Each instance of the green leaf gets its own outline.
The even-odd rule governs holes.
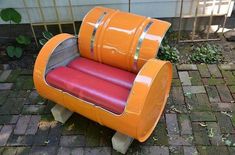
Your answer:
[[[13,58],[15,55],[18,59],[19,58],[21,57],[23,52],[22,53],[22,48],[18,47],[10,46],[8,46],[6,50],[7,50],[7,53],[9,57]]]
[[[23,52],[22,53],[22,48],[18,47],[15,48],[15,52],[14,52],[16,57],[19,58],[21,57]]]
[[[7,55],[12,58],[13,56],[14,58],[14,53],[15,47],[11,46],[9,46],[5,49],[7,50]]]
[[[26,36],[22,35],[19,35],[16,39],[17,43],[25,45],[29,45],[31,42],[30,38]]]
[[[194,53],[191,55],[190,60],[194,63],[207,63],[211,64],[212,63],[216,63],[223,60],[221,59],[223,58],[221,54],[222,53],[220,48],[217,45],[206,43],[203,44],[200,44],[196,46],[192,46],[194,47],[192,49]]]
[[[178,62],[179,60],[179,52],[177,48],[176,47],[172,47],[166,44],[167,45],[162,45],[162,47],[159,52],[158,55],[158,57],[162,60],[166,60],[170,61],[174,63],[174,62]]]
[[[44,38],[48,40],[52,38],[53,36],[53,34],[48,31],[45,31],[41,34],[43,34]]]
[[[6,22],[10,21],[14,21],[12,22],[19,24],[21,21],[21,16],[19,12],[12,8],[5,8],[7,9],[2,9],[0,13],[2,20]]]
[[[44,39],[40,39],[39,42],[42,46],[45,45],[48,40]]]

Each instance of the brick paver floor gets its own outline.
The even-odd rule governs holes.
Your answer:
[[[173,154],[185,155],[208,154],[218,155],[235,154],[235,105],[234,101],[235,97],[235,64],[213,65],[203,65],[178,65],[174,66],[173,82],[171,92],[163,115],[154,132],[146,142],[142,143],[134,141],[127,154],[140,154],[155,155],[160,154],[164,155]],[[89,120],[77,114],[73,114],[71,118],[64,124],[55,122],[49,110],[56,104],[40,97],[34,88],[31,70],[0,70],[0,153],[12,155],[17,154],[47,154],[52,155],[57,154],[61,155],[72,154],[100,155],[119,154],[111,148],[111,138],[114,133],[114,131]]]

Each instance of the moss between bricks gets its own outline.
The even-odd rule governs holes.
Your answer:
[[[155,138],[155,140],[153,137],[152,141],[153,140],[155,145],[168,145],[168,139],[167,135],[166,126],[164,123],[158,123],[156,128],[153,134]]]
[[[216,121],[216,119],[215,115],[211,112],[192,112],[190,115],[191,120],[194,121]]]
[[[197,150],[199,151],[199,154],[206,155],[206,154],[211,155],[221,155],[219,154],[224,155],[230,154],[229,153],[227,149],[226,146],[197,146]]]
[[[203,81],[204,85],[224,85],[225,83],[225,81],[221,78],[204,78]]]
[[[172,86],[177,87],[177,86],[181,86],[181,83],[179,79],[172,79]]]
[[[229,86],[229,89],[231,93],[235,93],[235,86]]]
[[[191,80],[192,85],[202,85],[202,83],[200,75],[198,71],[189,71],[189,74],[191,78],[190,80]]]
[[[21,70],[13,70],[9,76],[6,81],[9,82],[15,82],[20,74],[21,72]]]
[[[0,106],[4,104],[6,100],[9,95],[10,91],[1,91],[0,96]]]
[[[232,112],[232,117],[231,120],[234,127],[235,125],[235,112],[233,114]]]

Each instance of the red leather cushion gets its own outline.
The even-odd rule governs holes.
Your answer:
[[[131,88],[136,75],[127,71],[126,71],[113,67],[100,63],[84,58],[80,57],[79,57],[74,60],[70,62],[67,66],[69,67],[83,72],[100,78],[108,81],[121,86],[125,87],[129,89]]]
[[[102,79],[96,77],[77,70],[72,69],[68,67],[58,67],[48,73],[46,77],[46,81],[51,85],[57,88],[72,94],[80,98],[91,102],[112,112],[117,114],[121,114],[123,112],[129,93],[129,89],[112,83]]]

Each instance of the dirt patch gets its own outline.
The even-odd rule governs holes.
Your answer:
[[[208,41],[207,43],[209,44],[218,45],[219,48],[221,48],[223,59],[220,63],[235,63],[235,42],[229,42],[225,39],[223,35],[221,35],[219,36],[220,40],[218,41]],[[192,47],[196,45],[199,47],[205,43],[205,42],[186,43],[177,43],[176,38],[177,37],[174,37],[173,40],[174,41],[169,41],[170,45],[177,48],[178,49],[180,54],[180,58],[179,63],[181,64],[188,63],[192,63],[189,58],[192,54],[194,52],[192,49]],[[175,34],[172,36],[177,36]],[[178,32],[174,32],[172,33],[177,33]]]

